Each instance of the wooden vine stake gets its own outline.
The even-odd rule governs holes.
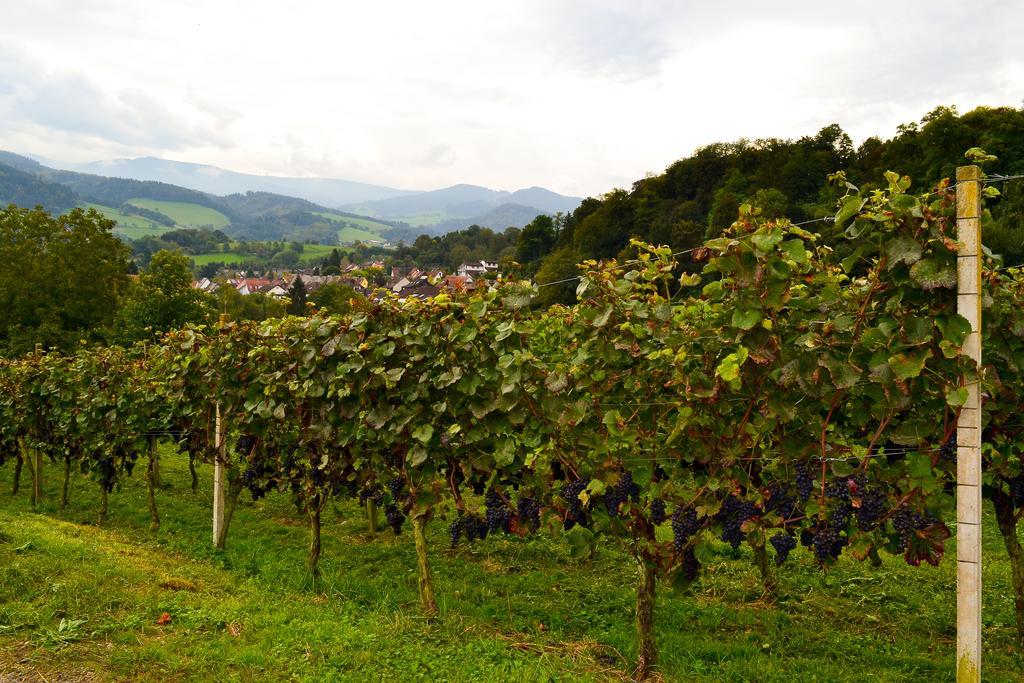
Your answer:
[[[221,408],[220,401],[215,405],[215,449],[213,487],[213,546],[218,549],[224,549],[226,538],[225,509],[226,453],[226,421]],[[228,314],[220,314],[220,326],[222,330],[228,322]]]
[[[981,549],[981,462],[981,394],[979,389],[981,360],[981,175],[979,166],[957,167],[956,181],[957,236],[961,246],[958,256],[958,313],[969,321],[972,329],[964,343],[964,351],[976,364],[979,371],[964,379],[968,397],[960,412],[957,432],[957,683],[980,683],[982,644],[981,634],[982,578]]]
[[[43,495],[43,452],[37,448],[31,451],[27,456],[31,459],[30,464],[33,476],[32,481],[33,489],[32,487],[31,503],[34,509],[42,501]],[[35,356],[40,357],[43,352],[41,343],[36,343],[35,348]]]

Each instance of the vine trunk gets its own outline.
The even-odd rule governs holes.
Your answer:
[[[635,671],[635,680],[640,681],[648,679],[655,663],[657,654],[654,627],[654,621],[656,590],[656,578],[655,569],[641,557],[637,557],[638,576],[636,606],[637,652],[637,663]]]
[[[1024,643],[1024,553],[1017,530],[1017,524],[1018,520],[1010,497],[1001,491],[995,491],[992,497],[998,525],[1010,560],[1012,581],[1014,592],[1015,613],[1018,638]]]
[[[438,610],[434,591],[432,574],[428,559],[425,529],[428,513],[424,512],[418,512],[413,515],[414,536],[419,572],[418,583],[422,606],[425,612],[429,615],[436,614]]]

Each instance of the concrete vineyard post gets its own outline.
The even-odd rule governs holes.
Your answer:
[[[960,412],[957,431],[957,683],[976,683],[980,681],[982,645],[981,632],[981,596],[982,580],[981,547],[981,469],[981,399],[979,374],[964,379],[969,397]],[[979,166],[966,166],[957,168],[956,202],[957,238],[961,245],[958,256],[958,283],[957,312],[969,321],[972,329],[964,342],[964,351],[981,369],[981,175]]]
[[[215,405],[215,450],[213,484],[213,543],[215,548],[221,549],[225,548],[225,492],[226,470],[226,420],[219,402]],[[228,321],[228,317],[225,313],[220,315],[220,329],[224,328]]]

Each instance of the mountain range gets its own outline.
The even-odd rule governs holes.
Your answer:
[[[580,204],[581,198],[562,195],[541,187],[532,187],[510,192],[468,184],[460,184],[432,191],[407,190],[340,179],[270,176],[240,173],[215,166],[148,157],[59,165],[67,169],[92,175],[165,183],[218,196],[258,192],[297,197],[324,207],[392,222],[400,222],[433,234],[441,233],[477,224],[500,230],[509,226],[521,227],[540,214],[569,213]]]
[[[498,230],[511,226],[522,227],[541,214],[570,213],[581,201],[536,186],[510,193],[464,183],[434,191],[411,191],[338,179],[260,176],[235,172],[211,166],[148,157],[82,164],[60,164],[71,168],[57,168],[15,153],[0,151],[0,204],[13,203],[28,207],[39,203],[51,211],[62,212],[76,206],[91,206],[118,222],[118,233],[134,239],[180,227],[216,227],[231,236],[244,239],[282,239],[344,244],[356,241],[379,242],[415,239],[418,234],[441,234],[476,224]]]

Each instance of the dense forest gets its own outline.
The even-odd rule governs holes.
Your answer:
[[[598,198],[588,198],[560,226],[552,225],[550,233],[540,238],[554,245],[542,259],[524,265],[542,282],[551,282],[575,275],[577,262],[623,255],[631,237],[671,246],[676,252],[692,248],[707,237],[718,235],[736,219],[740,204],[749,203],[761,208],[767,216],[786,216],[795,222],[831,215],[843,189],[830,186],[827,177],[842,169],[850,182],[869,189],[888,169],[910,176],[916,189],[923,190],[945,177],[953,177],[956,166],[965,164],[964,151],[979,146],[999,159],[985,166],[988,173],[1024,174],[1024,110],[1005,107],[976,109],[961,116],[954,107],[937,107],[918,122],[901,125],[892,139],[869,138],[857,147],[838,125],[829,125],[814,135],[791,141],[773,138],[710,144],[669,166],[663,173],[636,181],[630,190],[616,189]],[[1024,187],[1007,182],[1000,200],[993,204],[991,220],[985,226],[985,244],[1011,264],[1024,262]],[[544,302],[570,301],[575,294],[573,285],[542,288]]]

